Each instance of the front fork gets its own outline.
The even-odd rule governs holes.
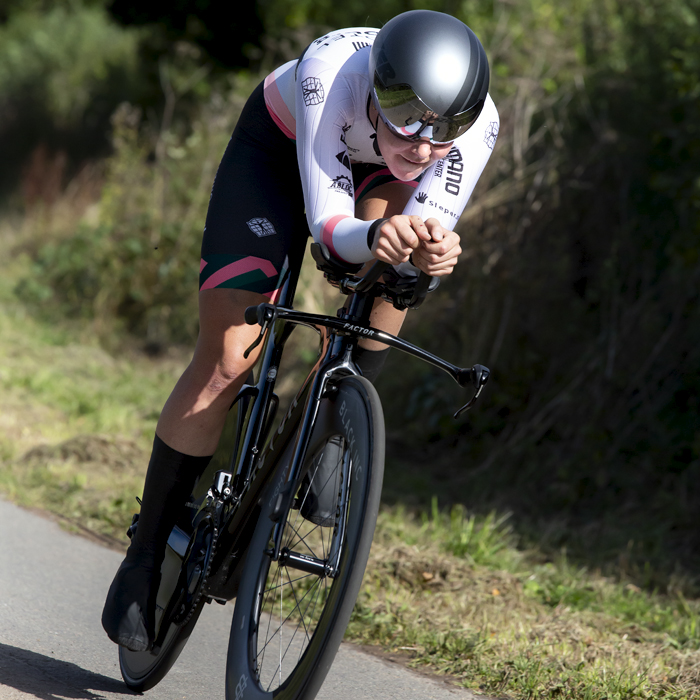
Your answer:
[[[329,330],[324,328],[323,333],[324,356],[314,368],[315,376],[301,413],[301,421],[298,428],[292,457],[285,482],[274,489],[272,496],[273,502],[270,518],[275,524],[271,546],[268,551],[273,561],[281,560],[284,527],[291,509],[297,486],[300,482],[304,459],[307,455],[313,427],[317,417],[321,400],[331,393],[334,380],[343,376],[358,375],[358,371],[352,360],[352,346],[343,339],[332,335]],[[347,489],[350,468],[349,457],[345,454],[342,477],[343,499],[341,503],[340,526],[344,530],[334,539],[334,547],[337,551],[331,550],[331,555],[323,565],[326,570],[324,575],[335,575],[340,554],[339,547],[344,533],[345,513],[347,506]],[[320,561],[307,564],[301,561],[290,564],[305,571],[305,565],[311,566],[314,573],[320,573]],[[289,553],[285,553],[285,557],[289,558]]]

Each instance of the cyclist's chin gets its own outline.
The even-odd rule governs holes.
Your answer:
[[[390,161],[387,162],[387,166],[394,177],[401,181],[406,182],[413,181],[427,168],[430,163],[423,165],[414,164],[398,156]]]

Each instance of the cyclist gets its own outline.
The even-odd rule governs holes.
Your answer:
[[[398,15],[380,30],[360,27],[331,32],[310,44],[300,58],[275,69],[251,95],[234,131],[216,175],[204,229],[200,270],[200,332],[192,361],[176,385],[160,416],[146,477],[138,529],[109,590],[101,621],[110,639],[136,652],[148,649],[154,641],[155,599],[166,542],[178,511],[214,452],[229,408],[258,355],[242,358],[260,330],[244,323],[244,308],[276,299],[289,270],[300,267],[308,231],[342,262],[362,263],[377,259],[395,265],[402,274],[416,274],[417,269],[438,277],[450,274],[461,251],[458,236],[453,230],[492,151],[498,131],[499,117],[488,91],[489,70],[485,51],[471,29],[454,17],[433,11],[417,10]],[[361,340],[355,358],[364,375],[374,380],[389,349],[375,341]],[[405,313],[378,299],[372,312],[371,325],[397,335]]]

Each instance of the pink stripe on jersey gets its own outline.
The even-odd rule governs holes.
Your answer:
[[[283,99],[276,83],[274,71],[266,77],[264,83],[264,96],[266,105],[269,113],[273,120],[285,135],[289,138],[296,139],[296,121]]]
[[[270,261],[250,256],[225,266],[210,276],[203,284],[199,291],[214,288],[228,280],[254,270],[261,270],[268,277],[272,277],[278,274],[277,271]]]
[[[208,263],[203,259],[201,259],[200,262],[200,273],[201,273]]]
[[[333,216],[326,220],[321,230],[321,240],[328,248],[333,255],[337,258],[344,261],[344,259],[337,252],[333,244],[332,238],[334,230],[339,222],[347,218],[352,218],[347,215],[342,214]]]

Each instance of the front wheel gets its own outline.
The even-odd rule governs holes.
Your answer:
[[[263,498],[260,517],[248,550],[233,617],[226,675],[226,696],[228,700],[312,700],[320,689],[343,637],[360,588],[374,532],[379,505],[384,465],[384,426],[381,405],[375,389],[365,378],[347,377],[338,382],[336,395],[321,402],[304,464],[305,476],[284,527],[280,559],[273,562],[267,551],[274,525],[270,518],[276,501],[270,489]],[[307,506],[308,498],[320,503],[316,508]]]

